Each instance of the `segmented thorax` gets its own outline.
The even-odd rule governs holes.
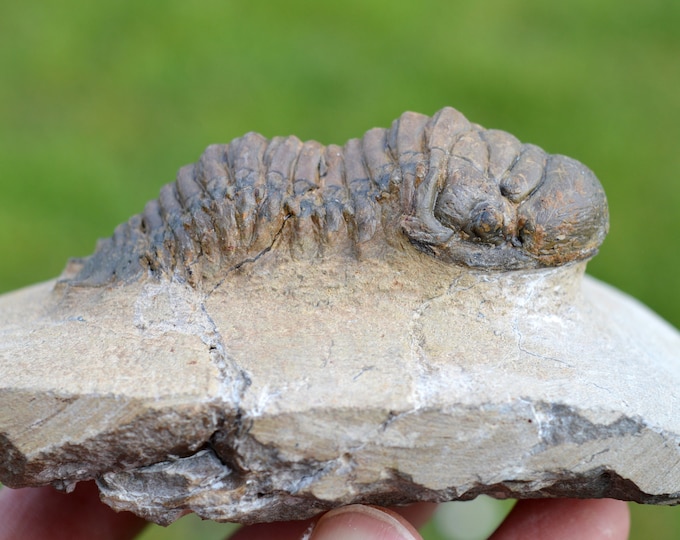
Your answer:
[[[365,257],[382,251],[364,247],[383,243],[397,249],[417,249],[448,263],[492,270],[503,270],[555,266],[594,256],[608,229],[608,214],[604,191],[595,176],[583,164],[562,155],[549,155],[535,145],[523,144],[504,131],[482,129],[452,108],[445,108],[432,117],[406,112],[387,129],[373,128],[360,139],[352,139],[343,146],[323,145],[314,141],[302,142],[294,136],[269,139],[252,132],[228,144],[209,146],[196,164],[181,168],[176,181],[163,187],[157,200],[150,201],[142,212],[119,226],[112,237],[102,241],[71,283],[95,285],[149,275],[184,280],[194,284],[220,275],[275,248],[291,257]]]

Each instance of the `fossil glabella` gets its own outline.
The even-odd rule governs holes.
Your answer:
[[[584,274],[586,261],[595,254],[608,229],[606,198],[594,174],[576,160],[547,153],[502,131],[483,129],[448,107],[431,117],[406,112],[388,129],[375,128],[341,146],[249,134],[226,145],[211,145],[196,164],[185,167],[142,212],[121,225],[86,259],[70,261],[60,278],[0,296],[0,481],[12,487],[50,485],[65,489],[94,477],[107,504],[167,524],[190,510],[210,519],[247,523],[308,517],[335,506],[355,502],[386,504],[467,499],[483,493],[498,497],[612,497],[654,504],[677,504],[680,494],[680,334],[636,301]]]

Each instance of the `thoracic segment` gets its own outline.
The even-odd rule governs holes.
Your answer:
[[[371,241],[399,244],[398,237],[406,237],[414,247],[450,263],[497,270],[557,265],[593,256],[607,231],[607,208],[603,190],[594,175],[580,163],[563,156],[550,156],[534,145],[523,144],[507,132],[483,129],[449,107],[431,117],[405,112],[389,129],[373,128],[360,139],[351,139],[343,146],[324,146],[315,141],[303,142],[293,136],[269,139],[252,132],[227,144],[209,146],[196,164],[181,167],[176,182],[163,186],[158,199],[149,202],[143,212],[117,227],[112,237],[102,241],[71,283],[75,285],[99,285],[118,280],[126,281],[149,275],[184,280],[196,285],[270,248],[286,227],[285,239],[275,249],[288,249],[291,257],[357,256],[360,251],[353,248]]]

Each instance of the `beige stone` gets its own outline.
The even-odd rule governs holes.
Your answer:
[[[348,502],[391,504],[468,499],[482,493],[497,497],[611,497],[653,504],[678,504],[680,496],[680,333],[634,300],[584,274],[586,262],[596,251],[607,229],[606,201],[596,178],[579,163],[470,123],[450,108],[430,118],[408,112],[388,130],[372,130],[341,148],[289,138],[269,141],[255,134],[208,150],[196,165],[182,168],[178,178],[84,261],[72,261],[59,279],[0,296],[0,481],[12,487],[51,485],[68,490],[81,480],[96,479],[104,500],[116,509],[132,511],[160,524],[192,511],[205,518],[246,523],[303,518]]]
[[[52,484],[64,486],[95,476],[108,503],[165,524],[190,510],[210,519],[246,522],[309,516],[324,508],[357,501],[386,503],[467,498],[483,493],[501,497],[554,496],[613,496],[643,502],[676,504],[680,485],[680,426],[677,395],[680,381],[679,334],[632,299],[588,277],[582,282],[583,263],[553,269],[489,274],[424,260],[415,265],[349,263],[345,268],[308,263],[283,265],[240,273],[203,298],[189,287],[169,282],[108,291],[108,298],[78,298],[79,308],[52,306],[52,282],[2,296],[0,313],[14,313],[19,308],[32,322],[2,320],[0,415],[3,448],[2,481],[14,486]]]

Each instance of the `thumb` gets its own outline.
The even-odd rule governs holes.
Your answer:
[[[332,510],[321,517],[311,533],[308,540],[422,540],[422,538],[409,522],[405,518],[390,510],[378,507],[358,505],[349,505]]]

